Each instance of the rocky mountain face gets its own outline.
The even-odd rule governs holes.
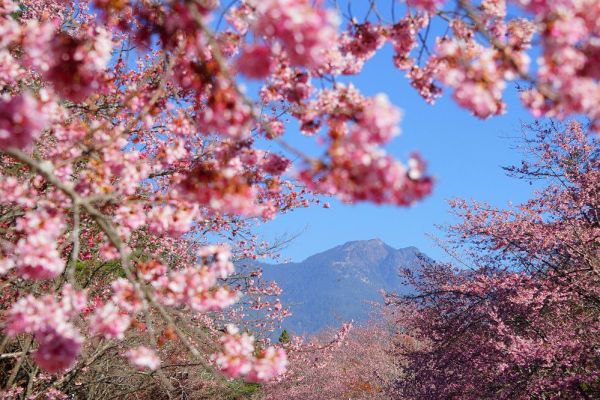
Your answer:
[[[351,320],[359,322],[368,319],[373,308],[371,303],[383,301],[381,290],[408,293],[410,288],[404,285],[398,274],[399,269],[414,268],[418,265],[421,254],[417,248],[413,247],[394,249],[378,239],[362,241],[353,241],[312,256],[299,263],[274,264],[261,264],[264,279],[277,281],[284,292],[281,298],[283,304],[291,309],[293,315],[284,321],[283,327],[298,334],[313,334],[326,328],[338,326],[343,322]]]

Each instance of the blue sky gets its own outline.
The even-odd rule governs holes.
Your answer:
[[[528,198],[533,189],[527,183],[507,177],[500,167],[519,163],[522,154],[514,148],[519,142],[521,123],[531,121],[532,117],[519,103],[514,85],[508,84],[505,97],[508,104],[508,114],[483,121],[477,119],[455,104],[449,91],[433,106],[426,104],[410,86],[403,73],[393,66],[391,46],[387,45],[378,55],[367,63],[362,74],[352,81],[366,96],[382,92],[387,94],[392,102],[403,110],[402,133],[387,149],[399,159],[406,160],[412,150],[419,150],[429,164],[429,170],[436,179],[433,195],[408,209],[367,204],[348,205],[332,200],[330,210],[315,206],[279,216],[261,228],[260,232],[267,240],[283,235],[301,234],[281,252],[284,257],[299,261],[315,253],[352,240],[379,238],[394,247],[415,246],[430,256],[439,260],[448,259],[443,252],[427,234],[442,235],[435,226],[453,222],[447,202],[452,197],[485,201],[498,206],[505,206],[510,201],[517,203]],[[307,139],[298,138],[299,134],[293,132],[285,138],[302,149]]]

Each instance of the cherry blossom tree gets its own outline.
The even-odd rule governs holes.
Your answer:
[[[526,141],[526,149],[533,155],[519,167],[508,168],[509,173],[523,179],[540,181],[546,184],[528,202],[509,209],[498,209],[486,204],[457,201],[452,205],[463,221],[449,229],[459,247],[470,254],[473,267],[469,269],[436,263],[426,263],[418,273],[406,272],[407,280],[418,288],[418,293],[404,298],[390,297],[400,329],[421,345],[417,347],[398,346],[399,355],[407,362],[403,377],[397,381],[397,398],[489,398],[499,399],[562,398],[581,399],[596,398],[600,394],[598,340],[600,333],[599,316],[600,194],[597,187],[600,174],[600,155],[597,137],[590,138],[581,123],[571,122],[567,126],[534,124],[530,128],[537,134]]]
[[[395,341],[399,339],[396,334],[394,326],[374,319],[364,326],[354,326],[337,333],[332,342],[330,332],[324,332],[310,342],[296,347],[292,340],[287,346],[290,364],[283,378],[266,385],[264,389],[264,398],[269,399],[347,399],[388,399],[394,382],[401,371],[393,355]]]
[[[117,353],[133,370],[152,376],[166,393],[174,390],[168,378],[171,357],[165,343],[177,342],[189,360],[203,371],[206,384],[220,384],[225,379],[215,371],[254,382],[268,381],[284,371],[288,360],[280,348],[263,346],[249,333],[225,323],[244,290],[257,298],[242,298],[279,316],[282,312],[276,287],[255,286],[252,273],[235,272],[234,261],[271,255],[272,250],[252,233],[257,223],[320,200],[317,195],[334,195],[344,201],[408,206],[431,193],[433,181],[427,174],[424,160],[416,152],[404,164],[386,153],[385,147],[399,132],[401,113],[384,94],[367,97],[350,83],[341,83],[339,77],[359,74],[363,64],[388,42],[395,48],[394,61],[426,101],[433,102],[447,85],[457,102],[481,119],[505,112],[502,93],[507,81],[526,83],[522,101],[536,115],[563,117],[573,114],[586,115],[598,129],[598,24],[600,8],[596,1],[516,2],[523,16],[508,18],[504,1],[469,2],[411,1],[402,4],[402,18],[393,1],[389,18],[372,1],[362,22],[323,3],[306,0],[244,0],[221,6],[217,0],[0,0],[0,273],[2,277],[2,383],[8,395],[26,397],[40,393],[75,392],[80,378]],[[324,148],[321,156],[309,156],[288,143],[295,126]],[[432,23],[449,26],[449,34],[433,39],[429,34]],[[528,52],[541,51],[542,65],[530,73]],[[539,33],[540,49],[531,49],[533,33]],[[256,94],[243,89],[258,83]]]

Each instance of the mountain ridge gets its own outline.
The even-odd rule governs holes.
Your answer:
[[[258,263],[263,270],[263,280],[275,280],[283,290],[281,300],[283,305],[290,308],[292,315],[283,322],[282,327],[297,334],[313,334],[330,327],[339,326],[342,322],[353,320],[360,323],[368,319],[373,308],[371,303],[382,303],[381,290],[402,293],[410,293],[410,288],[404,284],[398,273],[401,268],[413,269],[419,265],[419,259],[426,256],[413,246],[397,249],[388,245],[380,239],[350,241],[307,257],[303,261],[277,264]]]

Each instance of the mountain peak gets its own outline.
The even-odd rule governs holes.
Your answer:
[[[263,277],[268,280],[276,280],[283,290],[281,301],[291,307],[292,316],[283,323],[285,327],[297,333],[307,332],[314,333],[328,326],[334,326],[346,320],[364,321],[369,315],[371,308],[370,303],[383,301],[380,290],[400,292],[406,292],[410,290],[398,275],[399,269],[412,268],[418,265],[419,250],[414,247],[395,249],[388,245],[380,239],[376,239],[351,241],[312,256],[299,263],[279,265],[265,265]]]
[[[374,239],[359,240],[349,241],[339,246],[337,246],[332,249],[343,248],[347,249],[368,248],[374,249],[379,248],[385,248],[389,251],[393,252],[396,251],[414,253],[418,253],[420,252],[418,248],[414,246],[410,246],[398,248],[394,248],[379,238],[372,238]]]
[[[380,239],[372,239],[368,240],[362,240],[350,241],[322,252],[316,254],[305,259],[303,263],[326,265],[330,265],[334,264],[338,265],[347,261],[352,261],[353,264],[360,265],[367,263],[371,264],[380,262],[384,258],[394,249],[386,244]]]
[[[338,257],[342,257],[345,260],[349,261],[356,265],[360,266],[364,264],[373,264],[381,262],[385,258],[386,258],[393,249],[389,246],[379,239],[373,239],[369,240],[353,241],[341,246],[341,252]]]
[[[387,244],[380,239],[378,238],[372,238],[374,239],[361,240],[349,241],[343,244],[342,247],[349,247],[354,246],[369,247],[374,246],[372,247],[381,246],[387,246]]]

